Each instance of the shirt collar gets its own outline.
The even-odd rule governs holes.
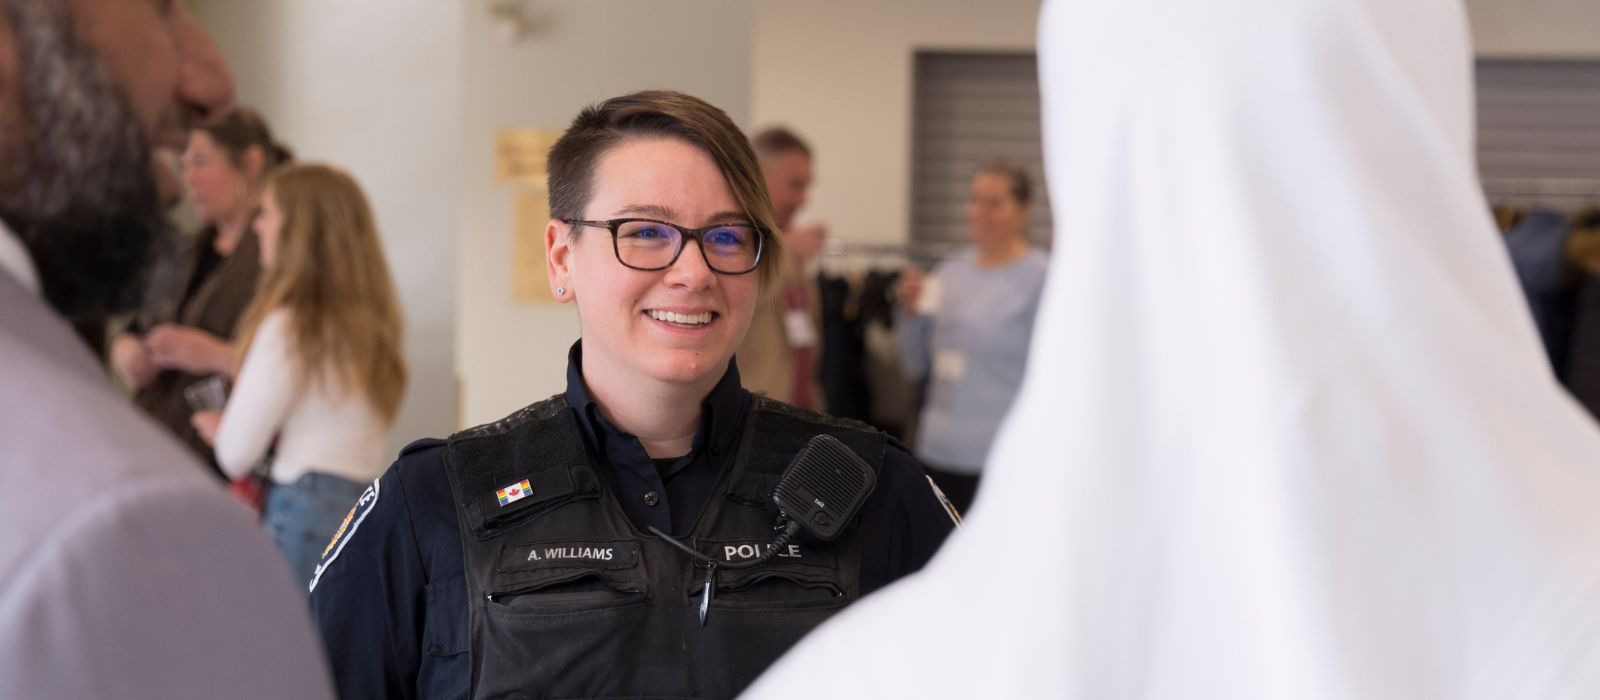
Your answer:
[[[26,248],[19,237],[7,227],[4,222],[0,220],[0,273],[8,274],[22,286],[36,296],[40,294],[40,285],[37,270]]]
[[[730,358],[728,369],[702,402],[702,422],[694,440],[691,452],[699,452],[709,447],[715,456],[732,449],[749,402],[749,395],[742,387],[735,360]],[[585,438],[593,454],[603,454],[600,439],[613,438],[624,434],[602,416],[582,377],[582,343],[581,339],[570,348],[567,378],[566,402],[575,410]]]

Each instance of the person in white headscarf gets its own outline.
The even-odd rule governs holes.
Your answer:
[[[1047,171],[1053,201],[1074,211],[1072,231],[1059,234],[1023,391],[997,442],[973,515],[925,570],[827,623],[758,681],[747,697],[1402,698],[1574,698],[1600,696],[1600,435],[1553,380],[1475,179],[1470,46],[1459,0],[1096,0],[1048,1],[1039,30]]]

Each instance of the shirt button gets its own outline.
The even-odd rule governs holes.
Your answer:
[[[652,507],[658,504],[659,500],[659,496],[657,492],[652,490],[653,491],[647,491],[643,496],[643,501],[646,506],[650,506]]]

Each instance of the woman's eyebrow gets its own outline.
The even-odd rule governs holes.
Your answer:
[[[672,220],[675,216],[674,212],[670,209],[663,206],[651,204],[639,204],[635,205],[630,205],[617,210],[617,214],[628,215],[636,215],[660,218],[666,220]]]
[[[689,225],[689,222],[679,222],[673,209],[659,205],[651,204],[637,204],[623,207],[615,212],[619,215],[630,216],[643,216],[657,218],[667,221]],[[742,223],[749,222],[750,218],[745,213],[734,210],[721,210],[707,218],[707,223],[713,224],[724,223]]]

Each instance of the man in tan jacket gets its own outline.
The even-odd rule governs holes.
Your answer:
[[[817,380],[817,367],[822,351],[817,286],[805,273],[808,263],[821,251],[827,232],[821,224],[793,227],[795,213],[805,204],[812,179],[812,150],[796,135],[780,126],[763,130],[752,137],[752,144],[763,170],[786,255],[783,282],[763,297],[744,341],[736,353],[742,383],[748,389],[788,403],[820,411],[826,408]]]

